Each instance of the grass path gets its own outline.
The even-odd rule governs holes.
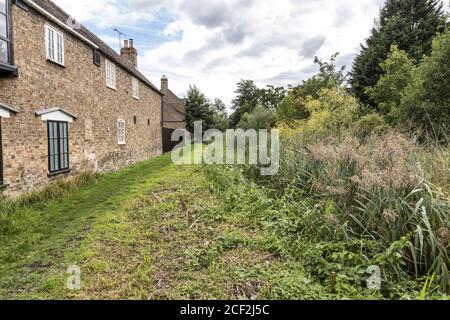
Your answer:
[[[303,291],[319,293],[321,289],[308,284],[299,265],[282,260],[271,250],[254,225],[247,225],[230,215],[223,216],[220,202],[210,189],[200,166],[176,166],[171,163],[169,154],[128,168],[117,173],[106,175],[63,198],[44,205],[26,208],[11,217],[0,236],[0,298],[41,299],[222,299],[245,298],[300,298]],[[72,291],[67,289],[67,267],[75,265],[81,269],[82,290]]]
[[[69,196],[41,207],[26,208],[11,218],[8,233],[1,236],[0,267],[0,294],[7,296],[11,293],[15,295],[27,294],[41,285],[46,286],[45,277],[61,267],[60,263],[66,254],[76,248],[89,233],[99,220],[108,215],[118,211],[143,192],[156,184],[173,169],[167,158],[159,158],[129,168],[117,173],[106,176],[74,192]]]

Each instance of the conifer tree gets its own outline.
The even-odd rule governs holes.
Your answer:
[[[202,121],[204,130],[214,128],[215,123],[214,118],[214,111],[211,106],[211,103],[205,95],[195,86],[190,86],[185,99],[186,103],[186,115],[187,127],[188,131],[193,132],[194,128],[194,123],[197,121]]]
[[[364,102],[371,105],[376,109],[376,104],[370,99],[366,93],[366,89],[375,85],[384,73],[380,65],[387,59],[392,45],[396,45],[399,49],[404,51],[418,62],[420,62],[424,55],[429,55],[431,51],[432,42],[435,36],[445,30],[447,23],[447,17],[443,10],[443,4],[441,0],[387,0],[384,6],[381,10],[379,20],[376,26],[372,29],[370,37],[366,40],[366,44],[362,46],[362,50],[355,60],[353,66],[351,78],[352,92]]]

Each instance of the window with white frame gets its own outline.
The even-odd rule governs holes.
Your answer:
[[[116,89],[116,69],[115,65],[111,62],[107,60],[106,60],[105,66],[106,64],[106,83],[109,88]]]
[[[132,95],[135,99],[139,99],[139,83],[138,79],[137,79],[133,77],[132,80]]]
[[[121,119],[120,118],[117,122],[117,140],[119,145],[123,145],[126,144],[125,133],[125,121]]]
[[[64,37],[63,33],[59,32],[54,28],[48,25],[45,26],[46,40],[46,45],[47,59],[63,66],[65,62],[64,51]]]

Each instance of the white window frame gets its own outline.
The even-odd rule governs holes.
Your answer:
[[[108,60],[107,59],[105,64],[106,72],[106,83],[107,87],[113,89],[113,90],[117,90],[116,83],[116,68],[115,64]]]
[[[65,64],[65,54],[64,33],[51,26],[47,24],[45,26],[45,35],[46,55],[47,59],[57,64],[64,66]]]
[[[117,141],[119,145],[125,145],[126,143],[126,129],[125,120],[121,119],[118,119],[117,122]]]
[[[137,78],[133,77],[132,78],[132,94],[133,98],[137,99],[137,100],[141,99],[139,97],[139,80]]]

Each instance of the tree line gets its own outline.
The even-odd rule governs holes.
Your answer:
[[[323,103],[328,98],[345,95],[345,99],[355,99],[356,106],[355,110],[362,126],[374,128],[385,125],[404,126],[429,129],[443,126],[448,128],[450,121],[450,39],[449,16],[444,10],[442,0],[386,0],[378,19],[354,61],[351,72],[347,72],[345,67],[337,68],[336,63],[338,52],[327,62],[316,57],[314,62],[320,68],[317,74],[295,86],[284,87],[268,86],[260,88],[251,80],[242,80],[237,84],[236,95],[231,104],[231,114],[228,115],[226,106],[220,99],[210,100],[195,86],[191,86],[186,97],[188,129],[192,130],[194,121],[203,121],[204,127],[221,129],[232,128],[272,128],[278,123],[287,124],[310,119],[314,110],[314,100]]]

